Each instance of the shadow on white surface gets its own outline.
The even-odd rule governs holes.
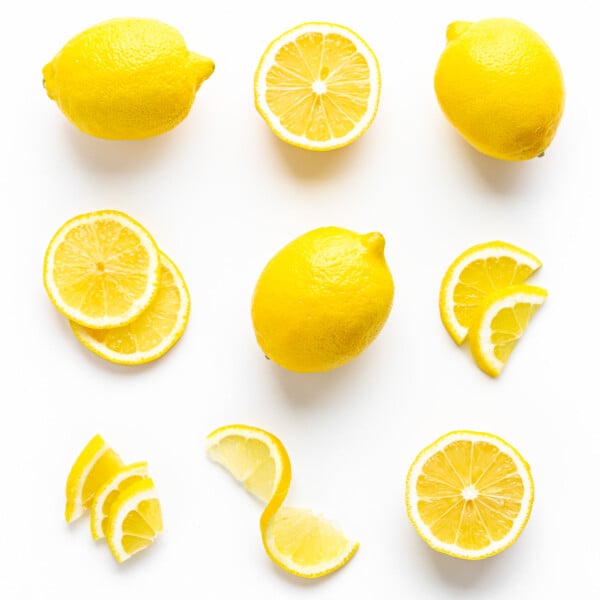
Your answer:
[[[345,169],[351,169],[353,162],[358,161],[361,153],[360,140],[347,146],[333,150],[324,152],[308,150],[296,147],[284,142],[269,131],[273,153],[277,155],[285,166],[294,177],[305,180],[313,180],[318,181],[333,177],[339,172]]]
[[[98,173],[127,173],[147,169],[160,160],[175,140],[176,134],[175,130],[159,136],[141,140],[125,141],[105,140],[88,135],[80,131],[70,123],[66,122],[63,128],[66,141],[76,160],[88,168]]]

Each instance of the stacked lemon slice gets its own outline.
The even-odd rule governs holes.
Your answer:
[[[456,343],[461,345],[468,336],[470,348],[477,364],[484,372],[494,377],[499,375],[533,315],[544,302],[547,296],[546,290],[522,283],[541,266],[541,261],[530,253],[516,246],[500,241],[494,241],[471,247],[461,254],[448,268],[441,285],[439,303],[442,322]]]
[[[284,570],[300,577],[315,578],[331,573],[346,564],[358,550],[358,543],[347,539],[344,534],[327,520],[309,510],[282,506],[287,494],[291,480],[291,467],[289,458],[284,446],[275,436],[258,428],[241,425],[230,425],[216,430],[207,437],[207,450],[210,457],[230,472],[247,490],[266,504],[260,520],[263,545],[269,557]]]
[[[66,487],[66,503],[65,516],[68,523],[80,518],[88,508],[91,512],[90,524],[93,540],[106,538],[111,551],[118,562],[123,562],[136,553],[148,547],[163,529],[160,505],[153,482],[148,476],[148,466],[144,461],[125,466],[117,453],[109,447],[100,435],[96,435],[90,440],[74,463],[69,474]]]
[[[189,317],[190,299],[186,284],[178,268],[157,246],[151,235],[137,222],[123,213],[111,210],[104,210],[77,216],[66,223],[56,232],[47,249],[44,264],[44,284],[51,300],[57,309],[69,319],[74,333],[83,345],[99,356],[112,362],[130,365],[142,364],[159,358],[179,340],[185,329]]]

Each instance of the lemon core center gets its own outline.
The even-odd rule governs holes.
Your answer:
[[[462,491],[462,495],[465,500],[467,501],[476,499],[478,495],[478,491],[477,490],[473,485],[469,485]]]
[[[325,82],[321,80],[316,80],[312,85],[312,89],[314,93],[321,95],[321,94],[325,94],[327,91],[326,83]]]

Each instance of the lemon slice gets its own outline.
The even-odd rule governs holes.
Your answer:
[[[498,376],[525,330],[530,319],[547,298],[547,291],[539,287],[526,285],[515,285],[492,293],[484,302],[474,317],[469,332],[470,348],[477,365],[485,372],[491,376]]]
[[[106,536],[108,544],[116,560],[120,563],[128,559],[133,555],[145,549],[152,544],[156,537],[163,529],[161,508],[152,479],[144,478],[132,484],[121,491],[110,509],[106,527]]]
[[[341,25],[309,22],[298,26],[282,34],[269,45],[261,59],[256,72],[254,86],[256,107],[274,133],[287,143],[310,150],[327,151],[347,145],[360,137],[372,123],[377,111],[381,85],[378,61],[369,46],[353,31]]]
[[[439,305],[442,322],[456,343],[460,344],[466,339],[473,316],[484,299],[493,291],[515,284],[523,283],[530,275],[541,267],[541,261],[532,254],[516,246],[499,240],[472,246],[455,259],[448,269],[442,281],[439,298]]]
[[[529,466],[515,449],[503,440],[492,434],[467,431],[455,431],[441,437],[418,455],[409,470],[406,487],[406,503],[409,518],[418,533],[434,550],[459,558],[471,560],[481,559],[497,554],[512,545],[520,535],[529,519],[534,497],[534,487]]]
[[[99,356],[114,363],[129,365],[137,365],[149,362],[162,356],[180,339],[188,322],[190,307],[190,296],[184,280],[178,268],[162,251],[160,257],[161,270],[158,290],[147,309],[137,318],[127,325],[111,329],[89,329],[71,321],[71,326],[76,336],[83,345]]]
[[[106,210],[80,215],[68,221],[56,232],[47,249],[44,264],[44,284],[51,300],[57,309],[72,321],[90,328],[109,328],[122,326],[134,320],[148,307],[158,288],[160,263],[158,248],[149,233],[138,223],[122,212]]]
[[[121,468],[123,464],[118,454],[111,449],[100,435],[96,435],[87,444],[74,463],[67,478],[66,489],[66,500],[65,517],[67,522],[71,522],[79,518],[92,504],[95,493],[101,485]]]
[[[322,518],[305,509],[282,507],[291,481],[291,466],[287,452],[279,439],[264,430],[244,425],[230,425],[216,430],[207,436],[207,452],[209,457],[221,465],[252,494],[267,504],[261,516],[260,523],[263,545],[269,557],[279,566],[288,572],[301,577],[314,578],[333,572],[348,562],[358,548],[358,543],[347,540],[341,531]]]
[[[108,523],[108,517],[112,506],[122,491],[134,483],[148,476],[148,466],[146,462],[140,462],[125,466],[119,470],[111,477],[100,486],[95,495],[91,506],[90,515],[90,526],[93,539],[98,540],[105,537]]]
[[[341,530],[335,527],[327,520],[306,509],[283,507],[264,521],[268,521],[263,531],[263,541],[266,550],[271,559],[282,568],[295,575],[307,578],[316,578],[332,572],[342,567],[353,557],[359,547],[358,543],[347,539]]]

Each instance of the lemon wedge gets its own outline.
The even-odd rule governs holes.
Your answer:
[[[66,498],[65,517],[67,522],[71,522],[81,517],[92,504],[94,496],[101,485],[121,468],[123,464],[117,453],[109,447],[100,435],[95,435],[86,445],[75,461],[68,475],[66,486]]]
[[[478,308],[491,292],[515,284],[523,283],[529,276],[540,268],[542,263],[536,256],[514,245],[500,241],[493,241],[473,246],[466,250],[454,260],[443,277],[439,297],[439,305],[442,322],[456,343],[461,344],[466,339],[472,319]]]
[[[468,431],[454,431],[440,438],[421,452],[410,467],[406,487],[406,503],[409,519],[423,540],[436,551],[466,560],[478,560],[497,554],[512,545],[521,534],[530,516],[534,497],[534,486],[529,466],[517,451],[505,441],[492,434]]]
[[[221,465],[252,494],[266,503],[260,522],[263,544],[268,555],[279,567],[292,574],[306,578],[319,577],[335,571],[347,563],[358,549],[358,543],[347,540],[343,533],[323,518],[305,509],[282,507],[291,481],[291,466],[287,452],[279,439],[264,430],[244,425],[230,425],[218,429],[207,436],[207,452],[210,458]]]
[[[90,527],[93,539],[98,540],[105,537],[108,523],[108,517],[112,506],[119,496],[122,491],[134,483],[148,476],[148,466],[146,462],[140,462],[125,466],[119,470],[111,477],[100,486],[95,495],[90,510]]]
[[[122,490],[111,507],[106,526],[106,538],[112,554],[119,563],[123,562],[135,554],[149,547],[163,528],[162,512],[153,481],[149,478],[143,478]]]
[[[490,376],[496,377],[501,373],[509,357],[525,330],[531,318],[545,301],[547,297],[547,291],[539,287],[526,285],[515,285],[492,293],[483,303],[474,317],[469,330],[470,349],[477,365]]]

